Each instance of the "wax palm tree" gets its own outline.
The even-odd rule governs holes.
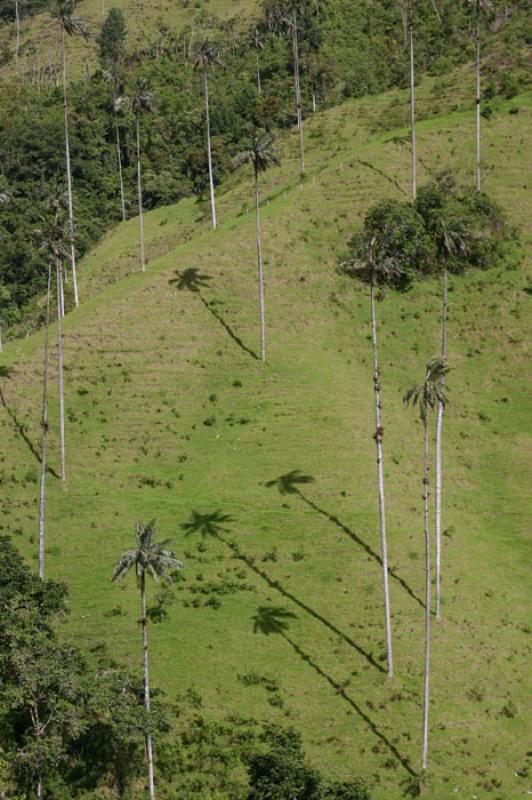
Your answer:
[[[74,222],[71,161],[68,114],[67,77],[66,36],[81,36],[86,39],[88,38],[88,29],[84,22],[74,14],[78,0],[49,0],[49,8],[52,18],[59,24],[61,35],[61,45],[63,76],[63,96],[64,118],[65,151],[69,221],[71,240],[71,247],[70,252],[72,271],[74,298],[75,306],[79,306],[79,297],[77,280],[76,257],[74,238]]]
[[[439,259],[442,264],[443,273],[441,329],[441,336],[442,346],[441,357],[445,362],[447,358],[448,283],[449,261],[454,257],[465,258],[469,251],[469,245],[471,234],[468,228],[461,219],[447,220],[443,217],[440,221],[440,233],[438,237],[438,251]],[[442,542],[441,531],[442,485],[442,440],[444,403],[438,399],[435,452],[435,522],[436,544],[436,618],[441,620],[441,546]],[[445,373],[441,374],[441,389],[443,393],[445,381]]]
[[[265,310],[264,284],[260,218],[260,194],[259,179],[260,173],[265,171],[273,164],[279,165],[279,160],[277,156],[272,137],[264,132],[260,134],[255,132],[252,138],[250,148],[238,154],[234,160],[235,164],[250,162],[253,166],[255,182],[256,234],[259,298],[260,338],[260,350],[262,362],[266,361]]]
[[[449,369],[446,362],[443,358],[435,357],[427,363],[423,382],[410,388],[403,398],[405,406],[410,404],[419,406],[420,414],[424,431],[424,475],[423,480],[425,563],[425,653],[424,676],[422,754],[422,767],[423,773],[427,769],[430,689],[430,633],[431,611],[431,573],[429,519],[429,436],[428,419],[430,411],[435,409],[440,402],[443,406],[448,402],[443,389],[443,381]]]
[[[120,102],[121,98],[117,95],[118,74],[114,66],[111,70],[103,72],[104,79],[108,82],[111,89],[111,96],[113,112],[113,120],[115,132],[119,183],[122,221],[126,221],[126,212],[122,162],[122,152],[119,121],[119,114],[123,107],[123,103]]]
[[[137,186],[138,208],[140,240],[141,269],[144,273],[146,264],[145,255],[145,246],[143,212],[143,193],[142,174],[141,151],[141,119],[143,114],[154,113],[154,94],[149,89],[147,79],[140,79],[135,86],[134,92],[130,101],[124,97],[119,98],[115,104],[117,112],[128,107],[130,102],[134,116],[135,124],[137,167]]]
[[[369,242],[365,257],[365,265],[369,273],[370,295],[371,328],[373,359],[373,383],[374,393],[375,427],[374,439],[376,444],[380,526],[384,597],[388,677],[393,677],[393,658],[390,603],[388,575],[389,571],[388,564],[383,461],[383,436],[384,432],[381,413],[382,409],[380,375],[378,352],[378,338],[375,293],[378,286],[400,281],[403,275],[403,271],[398,260],[393,257],[386,248],[386,242],[380,242],[378,235],[373,235]]]
[[[417,193],[417,165],[416,142],[415,115],[415,84],[414,61],[414,25],[413,0],[409,0],[408,13],[408,33],[409,53],[410,75],[410,111],[411,133],[411,151],[412,173],[412,195],[415,200]]]
[[[50,262],[48,272],[45,324],[44,353],[43,386],[41,428],[41,467],[39,501],[39,535],[38,558],[38,574],[40,578],[44,579],[45,533],[46,480],[47,460],[47,437],[49,428],[48,421],[48,380],[49,358],[49,332],[52,266]]]
[[[285,28],[290,34],[292,42],[292,52],[295,96],[296,106],[296,122],[299,135],[300,157],[300,171],[302,175],[305,170],[305,158],[304,137],[300,69],[299,34],[298,6],[297,0],[288,0],[287,6],[281,21]]]
[[[64,217],[64,202],[60,195],[51,200],[49,212],[40,218],[40,227],[36,232],[41,242],[40,249],[45,252],[50,263],[55,264],[57,297],[57,333],[58,377],[59,412],[60,434],[61,480],[66,480],[65,416],[64,395],[63,360],[62,321],[64,314],[63,261],[68,258],[72,245],[72,238],[70,224]]]
[[[223,65],[218,50],[213,42],[208,39],[204,39],[197,48],[194,59],[194,70],[203,72],[205,109],[206,121],[206,129],[208,164],[209,175],[210,197],[212,228],[217,229],[217,221],[214,186],[210,125],[209,90],[209,73],[211,68],[216,65]]]
[[[126,551],[122,554],[114,569],[112,579],[117,580],[127,575],[130,571],[134,569],[141,597],[141,622],[143,633],[144,704],[145,709],[148,719],[145,738],[149,783],[149,791],[151,800],[155,799],[155,789],[152,738],[149,726],[149,718],[151,707],[149,675],[147,614],[146,609],[146,575],[151,576],[156,582],[160,579],[171,580],[174,574],[182,568],[182,564],[176,557],[175,553],[168,548],[170,540],[156,541],[156,533],[155,520],[145,525],[136,522],[135,534],[136,538],[136,544],[134,548]]]
[[[256,55],[257,88],[259,96],[262,92],[261,82],[260,59],[260,54],[264,47],[264,39],[257,25],[254,32],[252,42],[252,46],[254,47]]]
[[[481,192],[481,13],[482,5],[481,0],[476,0],[475,5],[476,27],[475,28],[476,76],[476,186],[477,192]]]

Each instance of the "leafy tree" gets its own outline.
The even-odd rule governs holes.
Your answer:
[[[422,767],[423,773],[427,769],[430,691],[430,646],[431,600],[431,569],[429,519],[429,444],[428,419],[430,411],[435,409],[440,402],[443,406],[448,402],[443,390],[444,380],[449,368],[445,360],[441,358],[432,358],[426,366],[423,382],[410,388],[403,398],[405,406],[410,404],[414,406],[418,405],[424,431],[424,473],[423,480],[425,559],[425,656],[423,706],[423,724]]]
[[[209,90],[209,73],[211,68],[215,65],[223,65],[219,53],[213,42],[208,39],[204,39],[196,50],[194,61],[194,68],[203,72],[204,87],[205,117],[207,144],[210,196],[212,225],[215,230],[217,227],[217,217],[216,213],[212,159],[210,119]]]
[[[133,569],[135,573],[141,597],[141,622],[143,633],[144,700],[144,706],[148,719],[145,731],[146,755],[148,770],[150,799],[155,800],[155,791],[152,738],[150,724],[151,700],[150,693],[148,647],[148,619],[146,611],[146,574],[156,581],[160,579],[171,580],[173,574],[183,566],[177,559],[174,552],[168,549],[169,540],[157,542],[155,538],[156,534],[155,522],[151,521],[146,525],[136,523],[136,548],[124,552],[115,567],[113,574],[113,580],[121,579]]]
[[[266,359],[265,304],[263,266],[260,219],[260,194],[259,179],[260,173],[265,171],[273,164],[278,165],[279,161],[271,135],[265,132],[259,133],[255,131],[252,137],[249,149],[243,151],[236,156],[234,164],[249,162],[253,165],[255,184],[256,233],[259,297],[260,337],[260,345],[261,359],[264,363]]]
[[[88,31],[84,22],[74,14],[78,0],[50,0],[49,8],[51,16],[59,25],[61,33],[61,47],[63,71],[63,98],[64,120],[65,150],[69,220],[71,243],[70,249],[75,307],[79,305],[76,263],[76,254],[74,240],[74,224],[71,159],[68,114],[67,81],[67,63],[65,42],[66,36],[81,36],[86,39],[88,35]]]
[[[112,8],[102,26],[100,34],[97,40],[99,47],[99,56],[103,67],[115,71],[121,67],[124,61],[125,55],[125,45],[127,34],[127,30],[124,16],[122,10],[118,8]]]

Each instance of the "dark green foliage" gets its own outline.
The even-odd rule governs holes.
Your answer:
[[[426,229],[423,218],[410,203],[391,200],[386,200],[373,207],[366,215],[363,230],[356,234],[351,241],[351,249],[354,259],[345,265],[345,271],[351,274],[356,274],[368,281],[374,273],[377,283],[403,288],[413,280],[416,275],[426,270],[426,265],[434,260],[433,245]]]
[[[125,54],[124,50],[127,31],[123,12],[117,8],[112,8],[109,13],[103,25],[99,36],[97,42],[99,46],[99,55],[103,66],[117,68],[123,61]]]
[[[350,243],[352,258],[342,263],[340,270],[348,274],[368,281],[373,274],[377,284],[406,289],[417,277],[437,272],[445,259],[450,271],[460,273],[469,268],[485,269],[496,264],[503,254],[508,231],[503,212],[497,204],[485,194],[460,187],[449,173],[441,174],[433,183],[420,188],[415,202],[385,200],[371,208],[365,217],[363,229],[355,234]]]
[[[358,780],[343,782],[335,782],[328,785],[324,788],[322,795],[322,800],[370,800],[370,794],[365,784]]]
[[[321,781],[319,773],[306,762],[302,751],[300,735],[293,729],[284,730],[272,725],[266,729],[263,738],[267,746],[266,752],[258,753],[251,758],[249,764],[250,790],[247,800],[319,800]]]

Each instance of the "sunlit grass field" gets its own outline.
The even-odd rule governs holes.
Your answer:
[[[110,581],[114,561],[133,541],[134,521],[156,518],[161,536],[170,537],[186,568],[166,617],[151,629],[152,679],[170,701],[190,687],[200,695],[204,714],[215,720],[234,714],[291,724],[301,731],[308,756],[331,777],[363,776],[377,800],[399,799],[420,768],[423,631],[422,427],[416,412],[403,408],[402,396],[440,347],[440,282],[434,277],[404,294],[388,291],[378,307],[382,372],[384,446],[396,677],[386,680],[376,481],[368,289],[336,274],[336,266],[369,205],[384,197],[408,197],[410,160],[406,128],[373,132],[395,105],[394,93],[316,114],[306,125],[307,173],[299,182],[296,133],[279,142],[281,165],[264,175],[261,207],[267,288],[267,365],[259,363],[254,209],[251,176],[243,168],[218,195],[220,229],[211,232],[205,206],[190,200],[146,214],[148,269],[139,273],[137,219],[117,227],[80,265],[81,308],[65,318],[68,481],[48,476],[46,575],[69,582],[71,607],[63,635],[85,650],[104,641],[112,655],[140,670],[139,596],[132,580],[120,586]],[[433,671],[429,771],[426,794],[431,800],[482,798],[516,800],[530,793],[530,680],[529,548],[530,476],[530,375],[528,354],[532,217],[530,161],[531,95],[504,102],[483,129],[484,187],[503,205],[520,235],[505,263],[485,272],[450,278],[449,405],[444,424],[443,621],[433,626]],[[38,452],[43,333],[5,347],[0,361],[16,370],[2,385],[5,404],[0,410],[1,526],[36,565]],[[418,130],[421,182],[449,167],[473,184],[474,112],[460,111],[424,120]],[[253,633],[253,617],[262,606],[292,613],[284,635]],[[169,281],[189,267],[204,276],[201,292],[179,291]],[[252,673],[277,679],[279,699],[273,706],[265,689],[241,679]],[[58,468],[56,392],[52,383],[50,460]],[[183,524],[215,513],[217,536]]]

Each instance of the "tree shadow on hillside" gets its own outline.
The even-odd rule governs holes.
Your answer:
[[[223,328],[233,341],[245,352],[253,358],[258,360],[258,356],[252,349],[248,347],[225,320],[215,307],[213,302],[207,301],[202,294],[201,290],[208,287],[209,283],[212,279],[208,274],[202,273],[196,268],[188,268],[182,271],[176,271],[176,277],[170,280],[169,284],[175,286],[178,291],[188,291],[198,296],[204,306]]]
[[[417,777],[417,773],[413,770],[408,759],[402,755],[394,744],[377,726],[364,710],[347,692],[346,686],[341,684],[325,671],[288,633],[290,621],[296,619],[296,615],[283,608],[268,606],[259,607],[253,618],[253,629],[255,633],[259,632],[267,636],[273,634],[279,635],[288,643],[295,653],[335,690],[336,694],[342,698],[357,714],[365,723],[373,734],[385,745],[388,750],[407,772],[412,777]]]
[[[0,389],[0,403],[6,411],[13,424],[13,427],[17,435],[22,439],[33,456],[40,465],[41,463],[41,455],[38,449],[27,434],[24,424],[20,422],[15,412],[8,404],[1,388]],[[59,475],[51,466],[47,465],[46,471],[54,477],[59,479]],[[8,372],[4,367],[1,373],[0,371],[0,377],[9,377]]]
[[[310,508],[331,522],[360,547],[382,567],[382,557],[356,533],[348,527],[335,515],[320,507],[304,494],[299,487],[316,482],[313,476],[302,473],[298,469],[290,472],[282,475],[275,479],[269,481],[264,484],[267,488],[277,487],[281,496],[296,495]],[[424,609],[425,604],[404,579],[389,567],[388,574]]]
[[[231,530],[226,526],[234,521],[232,517],[218,510],[210,513],[202,514],[194,510],[189,521],[180,525],[187,535],[199,534],[204,539],[210,537],[214,538],[221,542],[232,551],[234,557],[244,562],[249,569],[263,580],[267,585],[288,599],[327,628],[331,632],[340,638],[366,660],[368,664],[382,673],[387,672],[373,655],[358,644],[348,635],[310,606],[287,589],[277,580],[271,578],[264,570],[256,564],[255,559],[242,551],[237,543],[225,536]]]

